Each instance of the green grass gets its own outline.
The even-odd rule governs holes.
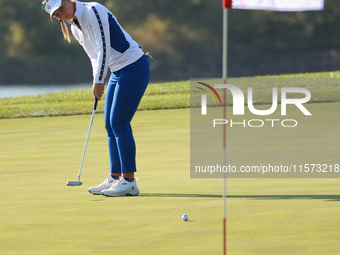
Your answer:
[[[83,186],[78,187],[66,187],[66,181],[76,180],[89,124],[89,116],[77,116],[7,119],[0,120],[0,173],[1,177],[0,244],[0,254],[12,255],[67,254],[148,254],[184,254],[222,254],[222,179],[191,179],[189,171],[189,109],[174,110],[138,111],[133,121],[134,132],[137,144],[138,183],[141,193],[139,197],[108,198],[89,194],[86,189],[101,182],[108,173],[109,162],[107,153],[106,134],[103,123],[103,114],[96,114],[92,129],[82,175]],[[229,255],[316,254],[338,254],[340,247],[339,183],[338,179],[227,179],[227,246]],[[181,217],[184,213],[189,215],[189,222],[182,222]],[[314,105],[321,109],[330,103]],[[240,143],[246,142],[247,137],[240,137]],[[333,120],[335,126],[340,124],[338,118]],[[284,141],[285,137],[278,137],[277,143]],[[306,130],[306,136],[315,134]],[[315,136],[316,142],[324,138]]]
[[[102,112],[103,102],[99,103],[99,113],[95,117],[88,146],[82,174],[83,185],[79,187],[67,187],[65,182],[76,180],[91,116],[83,115],[91,112],[93,103],[90,90],[83,90],[29,97],[1,99],[0,130],[0,174],[1,178],[0,193],[0,254],[13,255],[66,254],[129,254],[147,255],[170,254],[222,254],[222,179],[200,179],[190,178],[190,137],[189,82],[150,85],[140,109],[187,108],[179,109],[137,112],[132,123],[137,146],[138,183],[141,193],[139,197],[109,198],[91,195],[87,191],[88,187],[99,184],[108,175],[109,161],[107,147],[107,139]],[[229,255],[262,255],[339,254],[340,244],[340,217],[339,213],[340,191],[338,179],[227,179],[227,247]],[[340,106],[339,102],[314,104],[311,111],[328,121],[325,127],[320,123],[314,123],[312,118],[308,124],[314,128],[304,129],[303,136],[315,142],[304,153],[322,157],[325,162],[334,160],[337,136],[332,141],[332,148],[325,144],[325,129],[335,132],[340,124],[340,117],[335,114]],[[256,161],[258,155],[250,152],[262,152],[263,146],[252,143],[248,146],[248,136],[239,136],[232,141],[248,147],[240,155],[246,162]],[[286,137],[280,136],[273,139],[262,139],[266,146],[287,143]],[[322,77],[340,76],[339,72],[310,75]],[[39,118],[17,118],[22,117],[55,115],[74,115]],[[189,214],[189,221],[184,223],[181,219],[182,214]],[[267,149],[268,157],[275,155],[275,151]],[[290,159],[283,156],[284,162],[290,163]]]
[[[58,116],[88,114],[92,113],[93,101],[91,89],[78,90],[33,96],[28,96],[0,99],[1,108],[0,111],[0,119],[7,118],[30,117]],[[190,81],[183,81],[181,82],[174,82],[151,84],[149,85],[138,109],[143,110],[176,109],[181,108],[190,108]],[[303,74],[298,74],[271,76],[262,76],[256,78],[340,78],[340,71],[336,72],[330,72]],[[98,112],[103,112],[104,104],[102,99],[98,106]]]
[[[28,96],[9,98],[0,99],[1,108],[0,111],[0,118],[36,117],[51,116],[58,116],[73,115],[88,114],[92,112],[93,106],[93,98],[91,88],[85,89],[39,95],[33,96]],[[184,108],[189,107],[190,90],[189,81],[183,82],[174,82],[155,84],[150,84],[140,104],[139,110],[150,110]],[[97,112],[103,112],[105,96],[98,104]]]

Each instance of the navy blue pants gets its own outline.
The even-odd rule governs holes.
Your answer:
[[[136,111],[149,82],[150,74],[150,66],[147,56],[143,55],[140,59],[116,72],[113,72],[108,83],[105,102],[104,116],[105,118],[105,125],[108,135],[108,142],[110,158],[110,169],[111,173],[119,173],[136,172],[136,147],[130,123]]]

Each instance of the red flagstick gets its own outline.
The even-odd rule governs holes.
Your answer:
[[[231,8],[232,2],[232,0],[223,0],[223,40],[223,79],[225,84],[226,84],[227,78],[227,47],[228,35],[227,31],[228,21],[228,8]],[[226,216],[227,214],[226,209],[227,211],[226,204],[226,173],[223,173],[223,254],[226,255],[227,253],[227,221]],[[226,166],[227,157],[226,152],[226,125],[224,125],[223,132],[223,165]],[[226,98],[226,89],[224,89],[224,100],[223,111],[224,119],[226,119],[226,109],[227,105]]]
[[[232,4],[232,0],[223,0],[223,5],[222,3],[223,8],[231,8]]]

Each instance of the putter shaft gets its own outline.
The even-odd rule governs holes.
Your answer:
[[[69,181],[65,184],[68,186],[78,186],[82,185],[82,182],[80,180],[81,173],[84,160],[87,147],[88,142],[91,129],[95,113],[98,101],[98,100],[96,97],[95,100],[92,115],[90,124],[86,141],[85,146],[81,163],[78,176],[78,181]]]

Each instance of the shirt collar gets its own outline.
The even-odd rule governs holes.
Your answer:
[[[83,12],[85,4],[81,2],[76,1],[76,10],[75,15],[77,18],[80,23],[81,21]]]

